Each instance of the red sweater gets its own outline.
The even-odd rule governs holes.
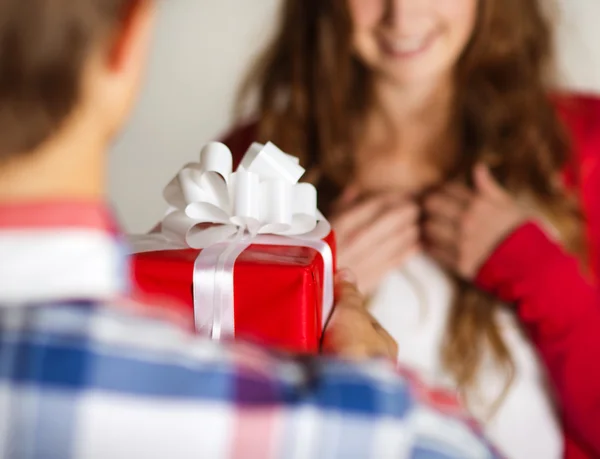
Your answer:
[[[477,285],[506,302],[516,303],[518,315],[540,353],[555,389],[563,420],[565,436],[565,459],[579,459],[600,457],[600,366],[596,368],[592,362],[600,361],[600,290],[593,277],[600,276],[600,99],[579,96],[560,99],[556,106],[572,137],[573,147],[572,167],[564,171],[565,183],[580,195],[586,220],[592,276],[584,274],[577,259],[567,253],[534,223],[525,224],[510,235],[497,249],[482,268],[476,281]],[[238,158],[254,139],[256,127],[248,126],[231,133],[224,141]]]

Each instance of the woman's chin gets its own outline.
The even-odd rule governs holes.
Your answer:
[[[380,74],[390,83],[399,88],[412,88],[426,84],[437,85],[440,80],[451,72],[439,68],[439,62],[434,62],[429,65],[426,62],[418,65],[408,64],[401,64],[389,65],[382,68]]]

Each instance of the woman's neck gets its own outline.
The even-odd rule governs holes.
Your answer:
[[[402,139],[410,143],[414,137],[419,137],[425,132],[428,137],[447,132],[451,119],[451,110],[454,100],[454,92],[450,81],[438,81],[402,86],[392,81],[383,79],[375,83],[374,102],[372,111],[368,116],[372,121],[373,128],[385,137],[398,141]]]
[[[373,107],[364,120],[362,135],[356,151],[356,183],[364,192],[375,192],[385,190],[394,190],[411,195],[418,195],[443,180],[453,161],[457,144],[452,124],[453,92],[450,85],[420,86],[400,89],[397,85],[382,83],[376,85]]]

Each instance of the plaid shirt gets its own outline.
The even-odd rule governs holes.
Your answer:
[[[484,458],[497,457],[476,428],[454,403],[383,362],[366,363],[360,366],[331,360],[282,358],[245,344],[227,344],[198,339],[157,308],[142,307],[126,297],[129,292],[126,252],[107,210],[91,203],[0,206],[0,421],[0,458],[218,458]]]

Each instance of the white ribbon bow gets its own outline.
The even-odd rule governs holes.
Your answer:
[[[267,234],[314,240],[320,240],[331,231],[330,225],[317,208],[317,192],[313,185],[306,183],[297,183],[305,171],[299,164],[298,159],[283,152],[270,142],[265,145],[255,143],[249,148],[236,172],[232,172],[232,154],[224,144],[214,142],[206,145],[201,152],[199,163],[187,164],[165,188],[164,197],[170,208],[162,223],[162,232],[167,239],[177,241],[191,248],[202,249],[244,235],[252,237]]]
[[[134,253],[187,248],[203,249],[195,260],[193,280],[194,314],[197,332],[211,335],[214,339],[235,334],[234,266],[239,255],[252,244],[306,247],[318,251],[324,263],[322,306],[322,324],[323,328],[333,308],[333,258],[330,246],[322,240],[331,230],[330,225],[317,208],[316,190],[313,185],[297,182],[305,172],[297,158],[284,153],[271,143],[264,145],[256,143],[249,148],[236,172],[232,173],[232,156],[230,150],[222,143],[210,143],[203,148],[199,163],[187,164],[164,189],[164,197],[170,207],[162,223],[162,234],[152,234],[129,238]]]

